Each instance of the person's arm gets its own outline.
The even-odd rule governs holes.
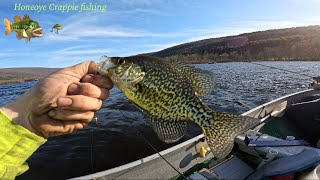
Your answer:
[[[13,179],[18,175],[26,171],[28,167],[25,163],[26,159],[42,144],[45,142],[47,137],[70,133],[75,130],[84,128],[93,118],[95,111],[101,109],[102,101],[108,97],[109,91],[113,85],[110,79],[95,74],[96,68],[95,62],[85,62],[74,66],[62,69],[50,75],[39,82],[17,99],[12,102],[1,107],[0,120],[0,179]]]
[[[0,179],[12,179],[26,171],[28,167],[25,162],[29,156],[31,156],[34,151],[47,140],[35,134],[26,129],[19,125],[18,125],[7,116],[0,110]]]

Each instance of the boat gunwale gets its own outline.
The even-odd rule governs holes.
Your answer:
[[[98,172],[91,174],[78,177],[72,178],[69,180],[88,179],[92,179],[98,177],[100,177],[114,173],[115,173],[128,169],[136,167],[142,164],[150,161],[160,157],[160,155],[163,156],[169,153],[179,149],[183,147],[193,143],[204,137],[204,134],[200,134],[193,138],[188,140],[169,148],[162,151],[158,153],[153,154],[149,156],[143,158],[126,164],[110,169],[103,171]]]
[[[301,94],[308,92],[314,91],[316,90],[311,89],[307,89],[305,90],[289,94],[278,98],[271,101],[265,103],[256,107],[245,112],[240,115],[245,116],[258,110],[267,106],[268,105],[278,102],[278,101],[288,99],[290,97],[291,97]]]
[[[157,153],[151,155],[146,157],[126,164],[110,169],[102,171],[87,175],[71,178],[72,180],[81,179],[92,179],[101,177],[115,173],[120,172],[124,170],[136,167],[142,164],[150,161],[160,157],[161,156]],[[312,89],[307,89],[305,90],[289,94],[265,103],[247,111],[241,114],[242,116],[246,116],[265,107],[272,104],[283,100],[287,100],[288,98],[296,96],[300,94],[306,93],[314,91],[315,92],[319,92]],[[200,135],[169,148],[159,152],[162,156],[179,149],[187,145],[195,142],[204,137],[204,134],[200,134]],[[263,118],[267,119],[268,114],[261,118]]]

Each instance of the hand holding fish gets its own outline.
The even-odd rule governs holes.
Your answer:
[[[109,91],[113,86],[113,85],[110,79],[95,74],[96,70],[96,64],[93,62],[85,62],[74,66],[62,69],[54,73],[43,79],[19,98],[11,103],[1,108],[2,110],[18,124],[39,135],[46,138],[57,135],[69,133],[75,130],[84,128],[85,124],[91,121],[94,116],[94,112],[100,109],[102,105],[102,101],[108,97]]]

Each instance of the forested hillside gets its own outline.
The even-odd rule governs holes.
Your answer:
[[[157,52],[148,54],[148,55],[170,59],[179,59],[191,63],[204,63],[212,61],[216,62],[235,61],[247,61],[262,60],[275,61],[282,60],[286,61],[291,60],[320,60],[320,26],[308,26],[308,27],[286,28],[288,29],[269,30],[243,34],[235,36],[207,39],[179,45]]]

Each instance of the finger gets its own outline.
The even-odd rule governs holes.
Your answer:
[[[54,119],[61,120],[79,121],[87,123],[91,121],[94,117],[94,112],[90,111],[75,111],[64,109],[58,108],[57,108],[50,110],[48,113],[49,116]]]
[[[31,121],[32,126],[37,128],[36,129],[36,130],[40,136],[42,136],[46,138],[50,137],[48,136],[58,135],[70,133],[77,129],[81,129],[85,127],[84,123],[80,121],[66,121],[56,120],[51,118],[46,115],[45,115],[40,118],[36,119],[38,120]]]
[[[113,87],[113,83],[110,78],[103,76],[99,75],[87,74],[89,75],[85,75],[81,80],[83,82],[91,83],[99,87],[108,89],[112,89]]]
[[[48,133],[48,137],[49,137],[66,134],[72,133],[75,130],[79,129],[83,129],[85,126],[82,122],[78,121],[68,121],[52,120],[51,124],[47,124],[45,128],[49,129]]]
[[[72,96],[59,97],[57,101],[57,106],[60,107],[71,110],[86,111],[96,111],[100,109],[102,105],[102,100],[95,98],[90,97],[82,95],[70,95]]]
[[[98,98],[104,100],[109,96],[109,92],[107,89],[101,88],[90,83],[78,83],[76,84],[71,84],[68,88],[68,94],[71,95],[81,95],[88,96],[94,98]]]
[[[85,75],[88,74],[95,74],[96,72],[96,63],[92,61],[88,61],[72,66],[59,70],[57,73],[68,74],[68,75],[76,77],[80,79]]]

